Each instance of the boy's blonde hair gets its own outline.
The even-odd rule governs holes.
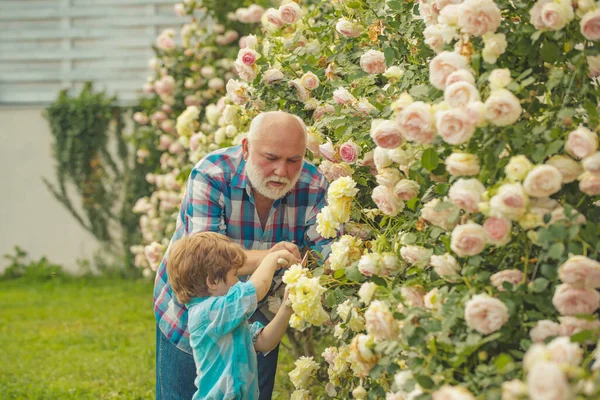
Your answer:
[[[246,255],[241,246],[235,243],[229,237],[213,232],[202,232],[183,237],[172,244],[169,253],[167,264],[168,281],[179,302],[183,304],[189,302],[192,298],[210,296],[207,284],[207,277],[211,282],[225,281],[228,273],[232,269],[237,271],[246,261]]]

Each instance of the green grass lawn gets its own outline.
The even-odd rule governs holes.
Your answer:
[[[35,283],[24,281],[0,281],[0,399],[153,399],[155,395],[155,322],[152,310],[152,283],[145,281],[132,281],[100,279]],[[282,348],[273,399],[287,399],[292,388],[287,374],[293,367],[294,358]]]

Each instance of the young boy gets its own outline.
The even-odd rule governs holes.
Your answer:
[[[195,382],[197,390],[192,399],[259,399],[256,352],[269,352],[280,342],[292,314],[291,308],[286,305],[287,295],[273,320],[265,327],[257,321],[250,326],[247,320],[255,311],[257,304],[268,292],[275,271],[281,267],[277,260],[284,259],[289,266],[300,261],[288,251],[282,250],[268,254],[246,283],[240,282],[236,275],[237,270],[246,262],[246,257],[242,248],[223,235],[213,232],[201,232],[179,239],[171,247],[168,266],[168,280],[179,302],[188,307],[188,326],[197,375]]]

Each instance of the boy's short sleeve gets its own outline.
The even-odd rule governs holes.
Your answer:
[[[255,285],[250,281],[246,282],[239,282],[230,288],[226,295],[218,297],[211,305],[208,316],[210,322],[207,328],[208,332],[214,332],[217,336],[222,336],[230,332],[243,322],[247,321],[255,311],[257,306],[257,299]]]
[[[264,328],[263,324],[257,321],[256,321],[249,326],[253,344],[255,344],[259,334],[261,333]]]

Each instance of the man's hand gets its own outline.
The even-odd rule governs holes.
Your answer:
[[[267,261],[270,257],[274,260],[277,266],[277,269],[283,268],[287,268],[292,265],[300,262],[300,260],[292,253],[286,249],[283,249],[271,252],[265,257],[264,261]]]
[[[275,252],[281,250],[286,250],[293,254],[297,259],[301,258],[300,252],[297,245],[293,243],[284,241],[276,244],[269,250],[269,253]]]

